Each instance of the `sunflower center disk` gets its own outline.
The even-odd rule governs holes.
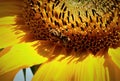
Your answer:
[[[36,40],[47,40],[52,41],[56,43],[58,43],[67,48],[73,49],[76,51],[87,51],[87,50],[95,54],[102,49],[110,47],[113,47],[119,44],[120,42],[120,12],[120,8],[116,0],[70,0],[29,0],[25,2],[24,13],[24,14],[26,25],[30,28],[31,34],[32,32]]]

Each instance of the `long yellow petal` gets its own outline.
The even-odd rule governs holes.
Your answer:
[[[3,17],[9,16],[13,16],[19,14],[21,11],[21,6],[23,6],[23,0],[0,0],[0,18]]]
[[[62,60],[60,60],[58,59],[62,57],[60,56],[54,60],[45,64],[44,64],[39,68],[37,72],[34,76],[32,81],[109,81],[109,75],[108,68],[105,68],[104,65],[104,61],[105,61],[104,57],[96,57],[92,55],[87,56],[84,60],[79,60],[81,59],[77,58],[71,60],[72,57],[71,56],[64,59]]]
[[[15,32],[15,30],[14,30],[16,26],[15,25],[7,24],[3,22],[14,23],[13,21],[15,17],[5,17],[5,18],[2,18],[0,19],[0,48],[4,48],[8,46],[10,46],[15,44],[18,43],[20,41],[20,38],[19,37],[25,34],[22,31],[17,31]],[[18,32],[16,33],[16,32]],[[19,33],[17,34],[17,33]],[[2,24],[1,23],[2,23]],[[4,23],[4,24],[3,23]]]
[[[34,43],[23,43],[21,44],[15,45],[15,46],[10,48],[8,52],[0,52],[1,53],[2,53],[0,57],[0,76],[6,73],[16,69],[25,68],[33,65],[42,63],[46,61],[48,59],[46,58],[45,58],[37,54],[36,50],[34,50],[34,49],[31,45]],[[6,54],[3,54],[4,53]]]
[[[8,46],[14,45],[14,44],[18,43],[19,39],[18,41],[18,35],[17,37],[18,33],[21,33],[19,31],[13,32],[16,26],[15,27],[16,21],[16,17],[20,15],[22,11],[21,8],[22,10],[23,4],[23,0],[0,0],[0,48],[4,48]]]
[[[15,24],[16,22],[15,23],[16,16],[8,16],[0,18],[0,28],[5,25],[11,25]],[[9,28],[10,26],[7,27]]]
[[[111,48],[108,50],[108,55],[105,56],[106,60],[105,58],[105,63],[104,64],[107,69],[108,69],[109,77],[110,81],[119,81],[120,79],[119,74],[120,76],[120,53],[119,55],[120,51],[120,47],[119,47],[115,49]]]
[[[13,81],[14,77],[18,71],[19,69],[11,71],[7,73],[5,73],[5,74],[0,76],[0,81]]]
[[[108,52],[115,64],[117,64],[117,65],[120,69],[120,47],[116,48],[117,49],[110,48]]]

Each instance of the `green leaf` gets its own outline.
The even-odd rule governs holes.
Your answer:
[[[41,64],[33,66],[32,65],[31,70],[34,75],[36,71],[37,71]]]

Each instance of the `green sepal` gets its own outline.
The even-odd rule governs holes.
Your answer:
[[[41,64],[37,65],[35,65],[31,67],[30,68],[33,74],[34,75],[40,66]]]

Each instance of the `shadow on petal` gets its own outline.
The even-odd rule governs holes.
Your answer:
[[[120,79],[119,74],[120,76],[120,67],[116,64],[115,63],[113,59],[111,58],[113,57],[108,54],[107,54],[103,57],[105,58],[104,67],[107,68],[108,74],[107,74],[109,77],[109,81],[119,81]]]

